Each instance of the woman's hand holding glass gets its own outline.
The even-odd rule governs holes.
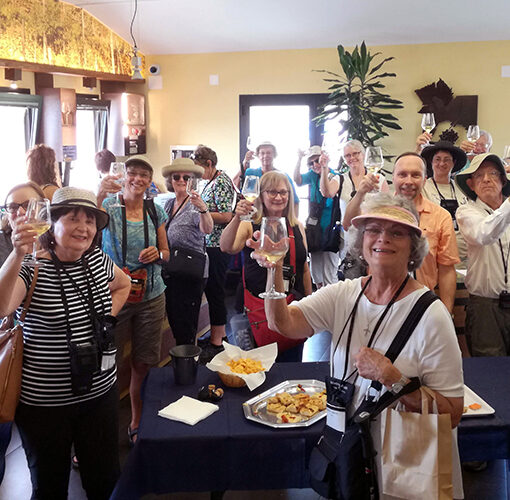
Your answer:
[[[25,216],[25,224],[29,230],[38,237],[40,236],[49,230],[51,226],[50,205],[50,201],[46,199],[39,200],[32,197],[29,201]],[[37,260],[36,253],[36,239],[33,239],[33,249],[31,258],[26,262],[31,265],[41,265],[41,262]],[[12,239],[16,239],[14,235]]]
[[[242,190],[242,192],[244,199],[251,203],[252,207],[250,213],[242,215],[240,218],[245,221],[252,221],[253,207],[253,203],[258,197],[260,193],[260,178],[257,176],[247,176],[245,179]]]
[[[33,230],[31,226],[27,224],[27,219],[26,215],[21,215],[12,222],[12,229],[11,238],[14,251],[19,257],[23,257],[33,250],[33,246],[36,242],[38,237],[37,233]]]
[[[380,174],[382,170],[384,163],[384,159],[381,147],[375,146],[370,146],[366,148],[365,155],[364,164],[367,171],[373,178],[377,179],[377,185],[372,191],[380,191],[384,180],[384,176]]]
[[[109,192],[117,192],[117,202],[113,206],[119,207],[123,206],[120,200],[120,195],[122,195],[122,191],[124,182],[126,177],[126,170],[125,163],[121,162],[112,162],[110,166],[110,170],[111,180],[117,184],[119,188],[114,191]]]

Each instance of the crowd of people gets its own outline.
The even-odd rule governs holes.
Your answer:
[[[450,415],[453,429],[462,415],[462,381],[461,352],[452,321],[457,284],[457,270],[463,271],[469,296],[465,328],[467,344],[460,344],[463,355],[502,356],[510,355],[510,206],[510,186],[502,159],[489,152],[493,139],[483,130],[478,142],[463,141],[460,148],[446,141],[431,143],[429,133],[418,136],[416,151],[401,153],[394,162],[391,183],[365,171],[363,144],[354,139],[344,143],[342,157],[347,171],[340,174],[319,145],[299,154],[293,178],[273,165],[278,149],[267,141],[247,153],[239,173],[231,179],[219,166],[216,151],[200,144],[191,158],[178,158],[161,170],[168,190],[175,194],[162,207],[146,195],[153,182],[154,168],[146,157],[134,156],[125,161],[126,175],[122,187],[108,169],[116,157],[106,150],[97,153],[98,185],[97,194],[75,187],[62,187],[54,151],[40,144],[27,153],[27,183],[13,187],[6,196],[0,244],[0,315],[19,319],[30,285],[35,281],[33,297],[24,322],[24,359],[21,397],[15,419],[26,452],[35,498],[66,498],[72,445],[88,498],[108,498],[119,474],[117,425],[116,342],[123,331],[131,331],[130,382],[131,419],[127,431],[130,443],[136,443],[142,408],[141,387],[148,370],[160,361],[163,323],[166,316],[177,344],[195,344],[203,293],[209,304],[210,336],[203,346],[202,361],[208,361],[223,349],[226,332],[225,278],[231,255],[241,254],[244,301],[256,346],[278,343],[278,361],[301,361],[304,341],[316,332],[330,331],[332,376],[354,387],[346,409],[351,415],[375,380],[381,392],[397,390],[416,376],[437,395],[438,412]],[[384,354],[415,303],[430,288],[441,298],[426,309],[409,343],[393,363]],[[270,262],[259,247],[262,218],[283,218],[288,232],[288,251],[277,263]],[[39,238],[38,266],[32,266],[25,260],[38,236],[25,217],[30,198],[51,200],[51,228]],[[252,203],[238,192],[247,175],[260,177],[260,196]],[[309,210],[306,227],[298,219],[299,200],[295,185],[309,185]],[[258,298],[268,288],[271,267],[275,269],[276,289],[285,294],[285,301]],[[401,397],[407,412],[421,409],[420,390]],[[455,499],[462,496],[457,454],[454,469]],[[202,179],[202,190],[189,185],[192,178]],[[10,424],[1,425],[0,436],[10,435]],[[339,241],[329,238],[341,223]],[[302,173],[302,160],[306,157],[307,172]],[[313,225],[319,234],[311,243]],[[249,166],[258,157],[261,167]]]

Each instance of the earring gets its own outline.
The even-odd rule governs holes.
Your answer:
[[[409,262],[409,266],[414,266],[415,262],[414,260],[410,260]]]
[[[365,261],[365,260],[363,256],[364,255],[359,255],[359,259],[363,264]]]

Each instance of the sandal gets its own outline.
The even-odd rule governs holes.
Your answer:
[[[73,455],[71,459],[71,464],[73,469],[75,470],[79,470],[79,462],[76,455]]]
[[[138,432],[138,428],[132,429],[131,428],[129,425],[127,430],[128,436],[128,440],[131,447],[136,443]]]

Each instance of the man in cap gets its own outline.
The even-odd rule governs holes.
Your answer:
[[[510,203],[507,198],[510,194],[510,186],[501,160],[497,155],[487,153],[475,156],[468,168],[456,176],[457,185],[471,201],[457,209],[457,219],[461,232],[467,243],[468,266],[465,283],[470,295],[466,311],[466,334],[473,356],[510,356],[510,286],[509,282],[510,238]]]
[[[425,258],[421,266],[416,272],[416,279],[432,290],[439,286],[439,297],[451,313],[453,309],[456,287],[456,275],[455,266],[459,261],[457,245],[451,216],[445,209],[425,198],[422,193],[425,182],[425,176],[426,166],[425,161],[418,153],[408,152],[400,155],[396,160],[393,172],[393,182],[395,193],[413,201],[420,217],[419,226],[427,238],[429,246],[429,253]],[[343,221],[343,227],[347,230],[353,218],[361,213],[360,207],[366,195],[378,188],[378,178],[368,173],[360,184],[356,193],[347,206]]]
[[[307,233],[309,228],[319,224],[320,228],[320,233],[322,237],[320,249],[312,248],[308,240],[308,247],[310,252],[311,274],[313,281],[319,289],[324,285],[335,283],[338,281],[338,273],[339,257],[338,252],[324,251],[322,249],[329,233],[329,229],[336,221],[332,220],[334,198],[325,198],[320,191],[321,167],[319,160],[322,153],[321,147],[316,145],[311,147],[308,154],[307,163],[309,170],[303,174],[300,173],[301,161],[305,154],[304,151],[299,150],[298,155],[298,159],[294,173],[294,180],[297,186],[310,185],[309,202],[309,214],[307,220]]]
[[[420,154],[427,161],[427,178],[422,193],[424,197],[446,209],[450,214],[452,218],[456,234],[459,256],[463,263],[466,259],[466,245],[458,229],[455,214],[458,207],[467,202],[467,198],[464,193],[455,186],[452,175],[461,170],[466,163],[467,159],[465,152],[448,141],[440,141],[432,145],[426,146]]]

